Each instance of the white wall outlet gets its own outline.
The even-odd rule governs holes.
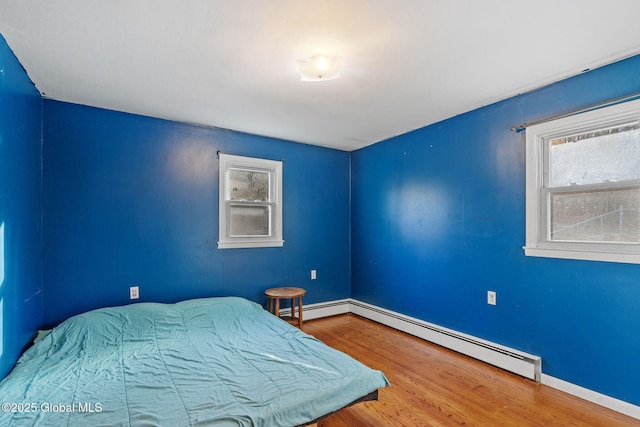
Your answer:
[[[311,272],[311,280],[316,280],[317,276],[317,271],[314,269],[312,269]]]
[[[131,286],[130,289],[130,299],[139,299],[139,286]]]
[[[495,291],[487,291],[487,303],[490,305],[496,305],[497,303],[497,295]]]

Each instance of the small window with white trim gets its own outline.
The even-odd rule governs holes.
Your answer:
[[[527,127],[526,142],[526,255],[533,256],[633,263],[640,263],[640,99]]]
[[[283,246],[282,229],[282,162],[248,157],[220,154],[219,203],[219,235],[218,248],[230,248],[278,247]]]

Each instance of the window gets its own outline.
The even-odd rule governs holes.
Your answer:
[[[526,255],[548,257],[635,263],[640,263],[640,100],[624,103],[528,127],[526,141]]]
[[[238,248],[271,247],[283,246],[282,233],[282,162],[230,155],[220,154],[219,205],[219,248]]]

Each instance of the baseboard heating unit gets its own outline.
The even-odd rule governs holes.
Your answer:
[[[537,382],[541,382],[541,358],[536,356],[503,346],[417,319],[387,310],[352,299],[349,303],[350,307],[350,312],[410,334],[498,367],[533,380]]]
[[[312,304],[305,304],[303,307],[303,321],[343,314],[350,313],[350,299],[343,299],[334,301]],[[291,316],[291,308],[284,308],[279,311],[284,316]]]
[[[352,299],[345,299],[326,303],[304,305],[303,320],[308,320],[340,314],[352,313],[391,327],[410,334],[455,351],[533,380],[537,382],[541,382],[541,357],[526,353],[433,324],[414,318]],[[281,309],[282,315],[290,315],[290,308]]]
[[[640,407],[632,404],[567,382],[542,373],[541,357],[529,354],[430,323],[353,299],[344,299],[302,306],[304,321],[347,313],[352,313],[410,334],[522,376],[594,403],[635,418],[640,420]],[[280,312],[284,315],[290,315],[290,308],[285,308]]]

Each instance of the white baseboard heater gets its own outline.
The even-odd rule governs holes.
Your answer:
[[[536,381],[540,383],[542,373],[540,357],[526,353],[484,340],[453,330],[371,305],[353,299],[349,301],[350,312],[402,331],[498,367]]]
[[[304,305],[303,319],[308,320],[340,314],[353,313],[418,337],[522,376],[540,383],[542,374],[540,357],[484,340],[411,317],[352,299],[346,299],[324,303]],[[290,308],[281,310],[282,315],[290,315]]]
[[[312,304],[307,304],[303,305],[303,321],[343,314],[350,313],[350,299],[343,299],[334,301]],[[291,316],[291,308],[282,308],[280,312],[282,316]],[[296,316],[297,314],[297,307],[296,309]]]
[[[526,353],[449,329],[398,313],[352,299],[345,299],[308,305],[303,306],[304,321],[341,314],[353,313],[418,337],[525,377],[621,413],[640,419],[640,407],[561,380],[541,373],[541,357]],[[290,314],[290,309],[282,309],[282,314]]]

